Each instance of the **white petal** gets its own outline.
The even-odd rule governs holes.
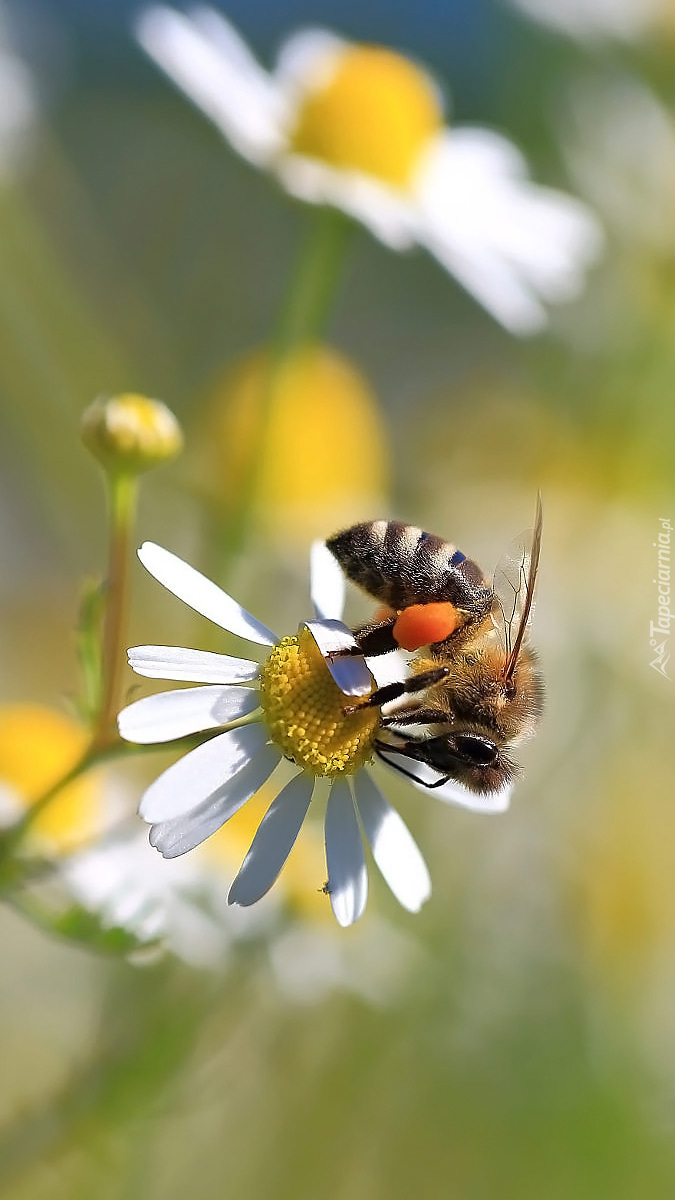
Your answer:
[[[267,892],[276,880],[295,842],[308,810],[315,781],[304,771],[289,782],[272,803],[263,818],[244,861],[228,895],[228,903],[246,906],[253,904]]]
[[[331,167],[328,163],[295,154],[287,154],[279,159],[276,169],[283,186],[293,195],[307,203],[331,204],[366,226],[376,238],[392,249],[400,251],[410,248],[415,243],[417,222],[413,197],[360,172]]]
[[[429,793],[429,789],[417,784],[425,791],[443,802],[456,804],[477,813],[492,814],[504,813],[509,807],[513,791],[513,785],[509,783],[503,786],[499,791],[486,794],[478,794],[470,790],[457,781],[450,781]]]
[[[167,821],[191,812],[218,791],[226,788],[231,777],[247,765],[265,744],[267,737],[265,729],[258,723],[226,732],[213,738],[185,755],[161,774],[144,793],[139,809],[140,816],[148,822]]]
[[[412,912],[417,912],[431,894],[431,881],[424,859],[403,820],[389,804],[367,772],[363,770],[354,777],[353,784],[357,807],[365,835],[371,847],[374,859],[390,888],[402,906]]]
[[[462,135],[470,131],[455,130],[444,140],[439,139],[427,156],[418,180],[421,213],[419,239],[448,271],[501,323],[512,332],[519,334],[533,333],[544,327],[547,321],[546,312],[525,279],[521,277],[494,242],[498,238],[504,213],[494,202],[495,178],[506,165],[506,154],[500,154],[498,161],[485,160],[482,146],[465,145]],[[514,159],[510,166],[514,167],[521,160],[513,146]]]
[[[508,809],[514,785],[508,783],[497,792],[486,794],[475,793],[457,781],[451,780],[438,786],[434,786],[443,776],[437,771],[423,763],[416,762],[399,754],[389,754],[385,752],[379,755],[383,762],[395,769],[404,766],[406,774],[414,777],[409,781],[417,788],[427,795],[447,803],[452,803],[473,811],[488,814],[502,813]],[[400,778],[401,772],[397,769]]]
[[[548,318],[540,299],[555,302],[572,298],[582,287],[585,271],[601,250],[602,236],[597,222],[581,202],[560,192],[537,186],[528,178],[526,161],[514,145],[500,135],[488,129],[461,129],[443,132],[431,144],[422,160],[415,184],[420,210],[418,238],[480,303],[511,331],[520,334],[532,333],[543,326]]]
[[[149,744],[166,741],[218,727],[252,712],[259,704],[258,692],[244,687],[212,685],[165,692],[138,700],[121,711],[118,717],[119,733],[125,740],[139,744]]]
[[[260,670],[259,663],[216,653],[178,647],[158,646],[138,646],[128,649],[129,664],[136,673],[146,677],[198,683],[217,683],[224,684],[239,683],[256,679]]]
[[[223,60],[241,73],[252,77],[256,76],[269,85],[270,74],[261,67],[241,35],[220,11],[206,4],[201,4],[190,7],[189,16],[193,29],[198,30],[218,52]]]
[[[378,688],[390,683],[399,682],[406,679],[410,673],[409,665],[414,656],[402,650],[395,650],[385,654],[367,658],[367,664],[376,681]],[[400,700],[390,703],[383,708],[388,715],[394,712],[392,705],[405,702],[406,696]]]
[[[348,46],[347,42],[332,32],[318,28],[307,28],[290,35],[280,47],[274,76],[285,90],[298,95],[326,87],[337,69],[341,58]]]
[[[20,816],[24,809],[19,796],[14,789],[5,784],[0,781],[0,830],[8,827]]]
[[[152,826],[149,837],[150,843],[166,858],[176,858],[200,844],[220,828],[266,782],[280,761],[280,752],[273,746],[265,745],[253,760],[195,808],[174,819],[160,821]]]
[[[264,166],[279,152],[284,143],[283,129],[288,123],[287,107],[282,90],[260,66],[236,31],[220,13],[206,7],[195,9],[189,17],[163,5],[149,7],[139,15],[135,29],[140,44],[162,69],[215,124],[239,153],[257,165]]]
[[[357,697],[370,694],[373,684],[373,680],[364,658],[360,653],[333,658],[329,657],[341,650],[355,648],[357,644],[350,630],[338,620],[318,620],[304,622],[326,662],[326,666],[338,687],[345,695]]]
[[[252,616],[230,596],[199,572],[177,556],[152,542],[144,542],[138,552],[138,557],[149,573],[177,597],[216,624],[236,635],[262,645],[274,645],[278,640],[275,634]]]
[[[479,244],[471,245],[451,237],[440,237],[430,232],[420,240],[434,256],[479,303],[507,330],[517,336],[530,336],[543,330],[549,321],[544,305],[537,299],[532,290],[504,260]]]
[[[344,609],[345,595],[345,577],[337,561],[324,543],[316,540],[312,545],[310,555],[310,582],[311,598],[315,615],[319,619],[329,619],[340,620]]]
[[[364,847],[351,793],[346,783],[339,781],[333,785],[328,799],[325,822],[325,841],[329,891],[332,909],[338,923],[344,927],[351,925],[362,915],[366,905],[368,885]]]

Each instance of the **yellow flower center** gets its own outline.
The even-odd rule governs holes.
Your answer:
[[[302,155],[323,160],[335,167],[360,171],[377,177],[394,186],[404,186],[409,182],[421,152],[428,141],[442,126],[442,114],[437,94],[429,78],[410,61],[396,53],[379,47],[357,46],[346,50],[338,60],[335,71],[325,83],[308,93],[303,102],[291,140],[292,149]]]
[[[313,638],[307,629],[301,628],[296,636],[283,638],[273,649],[262,669],[260,680],[260,699],[270,734],[283,753],[302,768],[317,776],[353,775],[372,756],[372,747],[379,720],[379,709],[365,707],[345,716],[344,710],[352,701],[342,693],[333,680]]]

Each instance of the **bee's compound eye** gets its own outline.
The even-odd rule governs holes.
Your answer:
[[[497,761],[499,753],[497,745],[491,739],[469,734],[457,734],[454,739],[459,753],[464,760],[476,766],[483,767],[491,766]]]
[[[412,605],[401,612],[393,628],[394,639],[401,648],[408,651],[413,651],[430,644],[444,641],[459,627],[461,620],[460,612],[451,602],[435,602],[427,604]]]

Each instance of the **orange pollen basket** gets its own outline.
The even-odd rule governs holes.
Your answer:
[[[393,636],[399,646],[408,651],[414,651],[426,645],[442,641],[451,635],[461,624],[461,613],[451,602],[436,602],[410,606],[401,612],[393,628]]]

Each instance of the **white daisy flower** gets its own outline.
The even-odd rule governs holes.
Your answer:
[[[345,715],[345,697],[369,697],[376,685],[364,659],[358,655],[331,660],[330,653],[357,645],[341,619],[345,582],[333,557],[321,543],[313,549],[311,589],[315,618],[301,625],[296,635],[280,639],[213,583],[172,553],[152,543],[144,543],[138,554],[145,568],[172,593],[220,627],[270,650],[265,663],[179,647],[143,646],[129,650],[129,664],[141,675],[203,685],[154,695],[136,701],[119,714],[121,737],[137,743],[159,743],[196,733],[228,727],[171,765],[144,793],[139,812],[151,826],[150,843],[166,858],[175,858],[196,847],[223,826],[269,779],[276,792],[229,892],[229,902],[247,907],[260,899],[274,883],[291,850],[310,807],[326,797],[325,836],[328,893],[336,920],[344,926],[354,923],[364,911],[368,886],[363,834],[369,844],[376,863],[398,901],[410,911],[418,911],[431,892],[428,870],[401,817],[391,808],[365,765],[373,758],[380,716],[378,707],[355,707]],[[487,797],[477,796],[454,782],[433,790],[438,798],[481,811],[501,811],[508,805],[509,790]],[[413,767],[421,788],[442,778],[420,763]]]
[[[602,238],[596,221],[581,202],[558,191],[533,184],[524,158],[512,143],[495,131],[479,128],[450,129],[444,125],[440,90],[426,71],[394,50],[348,42],[324,30],[302,30],[283,43],[274,72],[266,72],[221,13],[199,6],[186,15],[160,4],[143,11],[136,24],[137,37],[145,50],[210,118],[239,153],[255,165],[274,174],[291,194],[313,204],[331,204],[367,226],[375,236],[396,251],[422,244],[505,328],[520,335],[534,333],[546,324],[545,304],[571,300],[581,289],[586,268],[599,253]]]

